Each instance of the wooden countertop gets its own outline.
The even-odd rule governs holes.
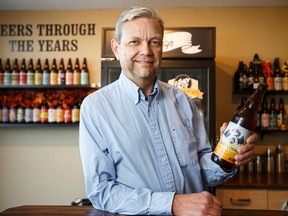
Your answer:
[[[94,209],[92,206],[58,206],[36,205],[28,206],[21,206],[8,209],[0,214],[0,216],[57,216],[66,215],[73,216],[108,216],[121,215],[119,214],[115,214]],[[262,211],[256,210],[225,210],[224,208],[222,216],[288,216],[288,211],[266,211],[260,210]]]
[[[270,174],[266,173],[254,173],[238,172],[234,177],[228,180],[228,181],[221,185],[217,186],[217,188],[227,188],[227,187],[231,188],[236,187],[239,189],[239,187],[244,188],[256,188],[277,189],[287,189],[288,191],[288,173],[279,174],[277,173]]]

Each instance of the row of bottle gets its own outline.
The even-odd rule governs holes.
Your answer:
[[[268,103],[266,98],[264,98],[261,106],[261,110],[257,113],[257,128],[276,130],[274,129],[281,130],[287,130],[288,124],[287,120],[288,121],[286,114],[283,98],[280,98],[279,101],[278,107],[276,107],[275,100],[275,98],[271,98],[269,107],[268,108]],[[237,109],[238,111],[242,107],[243,107],[246,102],[246,97],[242,97],[241,103]]]
[[[23,57],[21,65],[19,70],[18,59],[14,59],[13,68],[11,70],[10,59],[7,59],[3,70],[2,63],[2,59],[0,59],[0,85],[89,85],[89,72],[86,58],[83,59],[82,67],[80,67],[79,60],[80,59],[76,58],[74,68],[72,64],[72,59],[69,57],[67,67],[65,70],[64,61],[62,57],[58,68],[57,63],[55,57],[52,61],[52,66],[50,70],[49,61],[46,57],[44,64],[44,68],[42,69],[41,59],[37,59],[36,68],[34,71],[34,66],[33,59],[29,59],[28,70],[26,66],[26,61]]]
[[[269,173],[284,173],[287,171],[286,162],[286,156],[284,147],[281,145],[277,145],[274,152],[272,148],[268,148],[265,153],[265,154],[261,155],[257,155],[255,159],[248,164],[242,167],[240,167],[240,171],[243,172],[251,172],[264,173],[262,172]]]
[[[31,107],[24,108],[20,106],[16,107],[10,107],[10,108],[6,106],[0,107],[0,123],[78,123],[80,115],[80,107],[77,103],[73,106],[67,106],[64,110],[60,101],[57,107],[48,107],[44,101],[42,104],[33,108]]]
[[[268,86],[268,90],[273,91],[271,90],[279,91],[283,90],[288,92],[288,60],[282,66],[282,70],[281,70],[279,58],[275,58],[272,66],[271,61],[260,61],[258,54],[255,54],[253,59],[250,63],[248,69],[246,64],[242,61],[240,61],[237,69],[234,75],[234,91],[256,89],[260,82],[265,82]]]

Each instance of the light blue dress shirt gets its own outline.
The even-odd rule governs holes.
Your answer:
[[[128,79],[125,75],[121,74],[119,79],[113,83],[87,96],[81,106],[80,129],[80,150],[85,180],[87,195],[95,208],[103,210],[125,214],[135,214],[170,215],[171,211],[173,198],[175,193],[179,194],[200,192],[204,190],[204,186],[214,186],[221,183],[230,177],[236,172],[228,173],[224,172],[218,165],[211,161],[211,147],[205,129],[203,121],[193,101],[178,88],[160,81],[155,82],[154,90],[146,101],[141,89]]]

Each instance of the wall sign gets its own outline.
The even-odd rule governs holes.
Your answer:
[[[96,35],[96,24],[92,23],[85,24],[85,23],[78,24],[76,23],[68,24],[35,24],[37,25],[29,24],[0,24],[0,38],[9,38],[8,43],[11,52],[35,52],[33,51],[42,52],[74,52],[78,51],[78,38],[86,36],[92,36]]]
[[[215,59],[215,51],[216,27],[188,27],[186,28],[168,28],[164,30],[163,47],[163,59],[184,58],[208,58]],[[103,37],[102,46],[102,58],[114,58],[114,55],[112,51],[110,41],[114,36],[115,28],[104,28],[102,32],[102,39]]]

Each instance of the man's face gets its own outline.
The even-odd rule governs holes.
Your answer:
[[[130,21],[125,22],[122,27],[122,37],[119,45],[115,40],[112,40],[112,48],[114,53],[116,57],[120,61],[123,73],[131,80],[138,84],[142,82],[150,81],[151,82],[155,80],[156,74],[161,65],[162,57],[162,45],[163,37],[161,29],[157,21],[153,19],[143,18],[137,18],[137,19]]]

